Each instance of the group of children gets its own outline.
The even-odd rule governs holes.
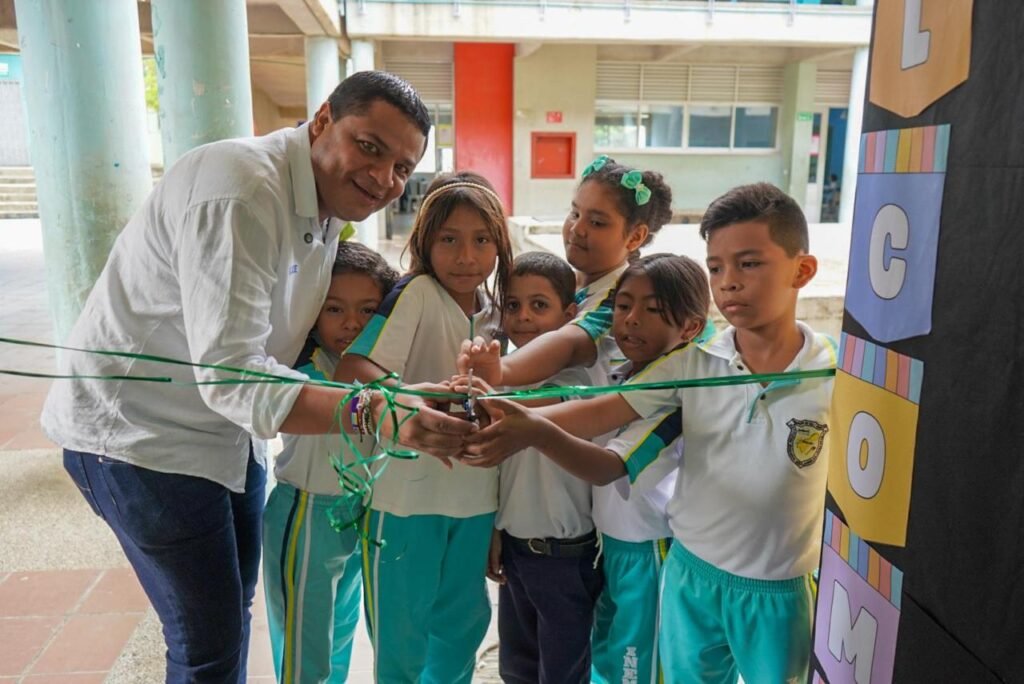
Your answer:
[[[286,437],[264,524],[264,577],[275,662],[280,682],[345,681],[359,606],[360,585],[378,682],[468,682],[491,616],[484,576],[499,582],[499,670],[505,682],[735,682],[740,674],[750,684],[804,681],[808,666],[813,605],[811,577],[817,565],[825,482],[830,381],[792,379],[679,389],[670,381],[819,369],[835,365],[835,346],[796,320],[796,294],[815,274],[804,216],[794,200],[767,183],[738,187],[711,204],[700,227],[708,248],[707,269],[686,256],[638,253],[671,218],[671,191],[658,173],[631,169],[603,156],[587,167],[562,230],[567,261],[546,253],[524,253],[514,260],[501,201],[486,178],[467,172],[437,177],[424,198],[409,241],[410,271],[400,279],[377,254],[357,244],[342,243],[326,301],[299,367],[310,376],[366,384],[393,372],[403,384],[448,381],[453,392],[473,396],[501,389],[565,388],[549,400],[475,399],[480,424],[453,465],[434,458],[382,459],[371,497],[358,503],[341,491],[331,459],[339,457],[339,435]],[[382,448],[364,428],[366,392],[345,408],[343,425],[365,457]],[[730,325],[716,334],[707,321],[711,298]],[[339,503],[362,527],[332,528]],[[591,397],[579,387],[621,385],[621,389]],[[635,389],[629,385],[668,382],[657,389]]]

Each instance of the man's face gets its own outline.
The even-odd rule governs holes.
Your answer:
[[[331,120],[329,104],[323,103],[310,125],[312,166],[317,190],[321,218],[332,217],[350,221],[363,220],[401,195],[408,179],[424,153],[425,137],[410,118],[394,106],[382,100],[375,100],[364,114],[349,114],[335,121]]]

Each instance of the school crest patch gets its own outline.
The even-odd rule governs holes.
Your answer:
[[[805,468],[815,463],[822,450],[825,436],[829,430],[828,426],[811,420],[791,419],[786,423],[790,430],[787,442],[787,453],[792,462],[799,468]]]

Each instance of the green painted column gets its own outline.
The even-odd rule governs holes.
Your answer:
[[[253,135],[253,114],[249,62],[248,29],[245,0],[152,0],[151,9],[159,101],[159,115],[165,167],[169,166],[186,151],[203,144],[223,139]]]
[[[148,194],[152,184],[148,150],[140,36],[136,0],[105,0],[96,3],[77,0],[17,0],[15,7],[24,76],[23,91],[28,118],[31,160],[35,171],[47,271],[48,291],[57,343],[65,340],[108,256],[114,239]]]
[[[305,59],[307,118],[311,119],[319,108],[341,81],[341,69],[338,48],[338,40],[329,36],[306,36],[305,41]]]
[[[813,122],[814,100],[816,84],[817,67],[815,63],[806,61],[786,65],[784,69],[784,99],[781,111],[781,145],[783,164],[783,189],[803,207],[806,203]]]

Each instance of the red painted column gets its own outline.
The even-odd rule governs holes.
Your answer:
[[[472,170],[485,176],[494,186],[509,212],[512,207],[513,179],[513,61],[516,47],[512,44],[474,43],[455,43],[454,48],[454,104],[455,170]]]

